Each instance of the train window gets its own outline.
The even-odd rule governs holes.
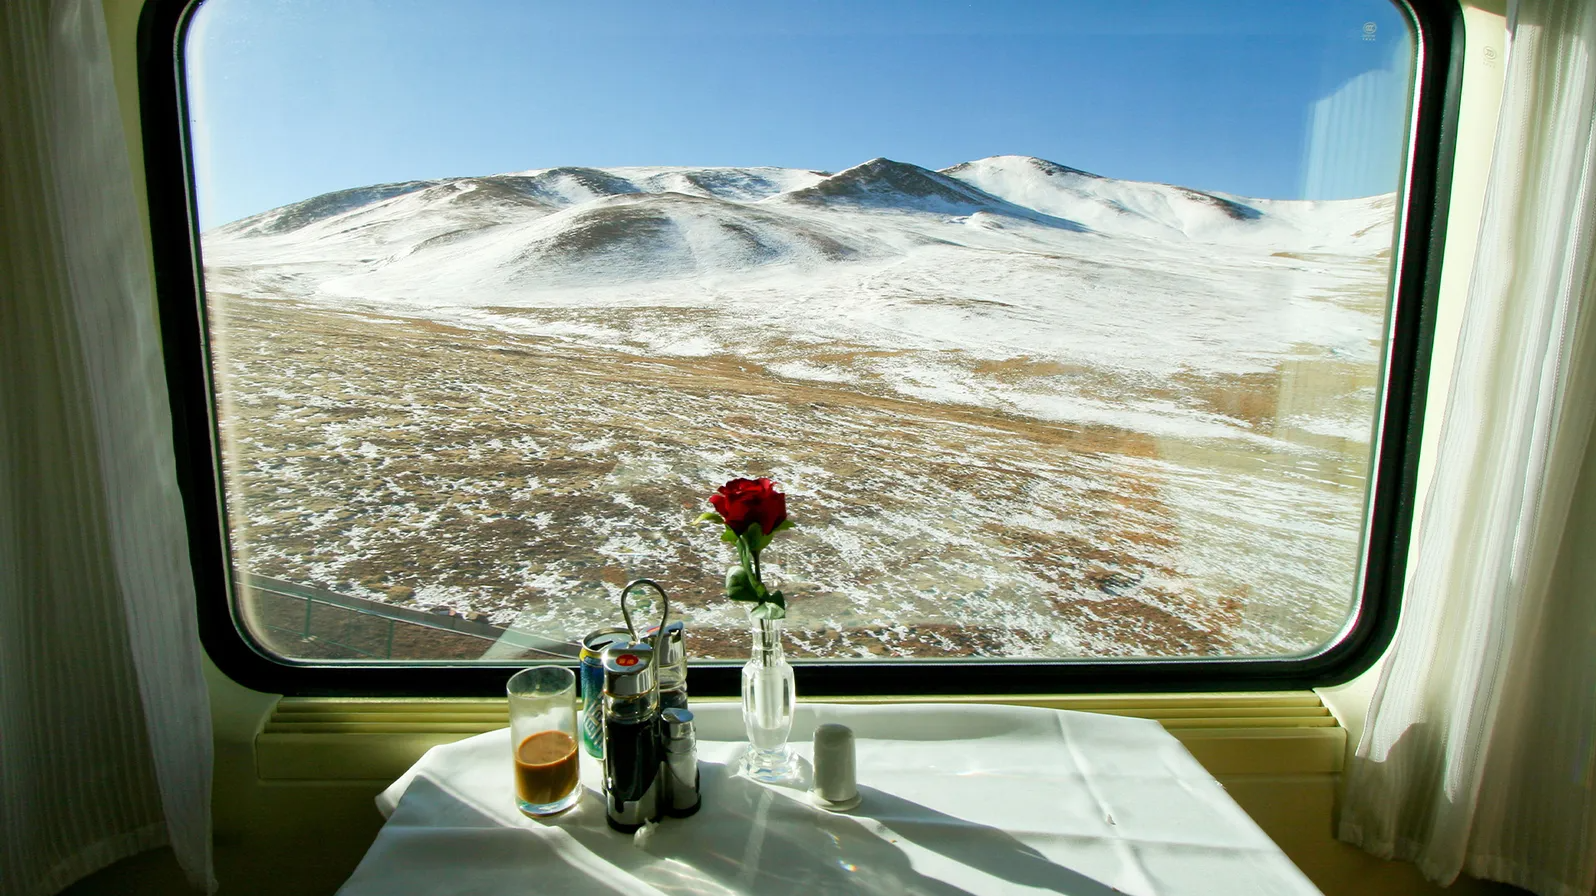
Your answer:
[[[707,683],[747,652],[745,612],[720,594],[730,549],[693,521],[716,486],[736,476],[770,476],[786,494],[793,521],[765,561],[788,596],[788,651],[818,690],[892,692],[928,680],[940,688],[1178,687],[1324,679],[1390,627],[1404,549],[1436,201],[1453,12],[1381,0],[854,4],[430,2],[307,4],[276,0],[156,1],[146,39],[176,51],[147,64],[146,103],[161,124],[148,152],[174,404],[184,411],[190,507],[211,640],[292,682],[416,683],[415,669],[455,683],[498,665],[570,657],[585,631],[617,623],[619,586],[638,576],[663,582],[685,619]]]

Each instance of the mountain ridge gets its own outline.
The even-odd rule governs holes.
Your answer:
[[[865,193],[868,183],[893,183],[912,196],[941,198],[953,205],[978,204],[991,195],[1024,206],[1010,197],[998,196],[967,177],[996,162],[1015,161],[1030,165],[1045,178],[1062,177],[1123,185],[1132,188],[1175,191],[1194,200],[1222,207],[1235,218],[1256,217],[1254,204],[1298,201],[1261,199],[1156,182],[1119,180],[1033,156],[999,155],[972,160],[936,170],[878,157],[835,173],[811,169],[754,166],[623,166],[619,167],[561,166],[494,174],[388,182],[328,192],[241,218],[206,231],[256,235],[281,233],[417,191],[452,184],[494,184],[517,190],[535,198],[560,200],[567,204],[624,193],[683,192],[739,201],[759,201],[790,193],[812,201]],[[587,196],[573,196],[572,186],[587,191]],[[687,186],[670,184],[674,178]]]
[[[1032,156],[990,156],[935,171],[881,156],[832,174],[811,169],[670,166],[601,168],[566,166],[481,176],[398,182],[334,191],[207,231],[203,245],[208,265],[261,277],[276,266],[307,293],[407,296],[480,292],[526,294],[581,287],[815,271],[861,260],[888,264],[925,252],[994,252],[1035,260],[1102,254],[1104,246],[1078,242],[1106,240],[1136,255],[1186,243],[1225,245],[1249,254],[1258,250],[1371,254],[1387,236],[1379,227],[1390,211],[1366,200],[1326,203],[1249,199],[1170,185],[1116,180]],[[1132,251],[1127,240],[1154,242]]]

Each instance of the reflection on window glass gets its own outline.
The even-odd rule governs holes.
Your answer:
[[[847,3],[306,3],[283,0],[208,0],[186,34],[186,78],[231,545],[245,623],[268,648],[291,657],[519,659],[560,654],[587,630],[615,623],[618,586],[641,575],[666,584],[691,626],[695,656],[735,657],[746,650],[746,620],[719,590],[732,551],[692,521],[715,486],[740,474],[775,478],[798,524],[765,555],[766,573],[789,595],[789,651],[800,658],[1283,656],[1324,646],[1356,609],[1415,46],[1403,9],[1383,0],[1319,2]]]

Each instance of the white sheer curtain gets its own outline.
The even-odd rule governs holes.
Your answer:
[[[46,895],[124,856],[169,842],[197,888],[213,888],[210,849],[211,728],[200,654],[147,261],[99,0],[7,0],[0,4],[0,497],[0,893]]]
[[[1501,116],[1478,248],[1432,490],[1428,496],[1400,627],[1370,709],[1367,726],[1347,776],[1340,836],[1381,856],[1413,860],[1430,879],[1447,884],[1460,873],[1508,882],[1546,896],[1588,896],[1596,885],[1596,462],[1589,439],[1596,402],[1596,3],[1590,0],[1522,0],[1509,9],[1511,42]]]

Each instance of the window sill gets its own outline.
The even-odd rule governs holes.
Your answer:
[[[894,702],[976,703],[1035,706],[1156,719],[1215,776],[1255,774],[1333,774],[1341,771],[1347,735],[1316,694],[1306,691],[1262,693],[1008,697],[1003,696],[828,698],[825,702],[868,704]],[[260,780],[389,781],[398,777],[429,748],[507,725],[506,701],[495,698],[282,698],[255,739],[256,772]]]

